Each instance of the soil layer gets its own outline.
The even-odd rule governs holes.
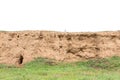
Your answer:
[[[45,58],[54,59],[58,61],[66,61],[64,62],[79,61],[89,59],[98,58],[102,58],[114,56],[120,56],[120,31],[108,32],[68,32],[63,32],[45,31],[18,31],[13,32],[0,32],[0,63],[18,65],[23,64],[32,60],[36,58],[41,57]]]

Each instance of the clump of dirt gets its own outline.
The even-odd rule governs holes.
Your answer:
[[[10,64],[17,65],[15,64],[20,65],[33,60],[34,59],[40,57],[54,59],[58,61],[66,61],[64,62],[79,61],[89,59],[98,58],[102,58],[114,56],[120,56],[120,31],[110,32],[73,32],[62,32],[44,31],[19,31],[17,32],[0,32],[0,63]]]

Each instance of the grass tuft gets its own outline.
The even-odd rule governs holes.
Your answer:
[[[89,67],[97,69],[106,69],[110,70],[119,69],[120,67],[120,57],[115,56],[110,58],[96,59],[90,60],[86,62],[81,62],[82,63],[84,64],[82,65]],[[79,63],[80,63],[80,62],[79,62]]]

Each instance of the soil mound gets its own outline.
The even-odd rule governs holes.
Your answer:
[[[89,59],[98,58],[102,58],[114,56],[120,56],[120,31],[110,32],[77,32],[62,32],[44,31],[20,31],[16,32],[0,32],[0,63],[11,64],[23,64],[32,60],[38,57],[42,57],[47,58],[54,59],[58,61],[79,61]]]

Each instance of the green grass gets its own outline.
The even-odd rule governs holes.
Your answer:
[[[17,68],[13,66],[10,66],[0,65],[0,80],[119,80],[120,78],[120,57],[111,57],[113,58],[101,59],[96,59],[83,62],[69,63],[65,63],[59,62],[61,63],[55,63],[54,60],[52,60],[41,58],[36,59],[36,60],[26,64],[21,68]]]

